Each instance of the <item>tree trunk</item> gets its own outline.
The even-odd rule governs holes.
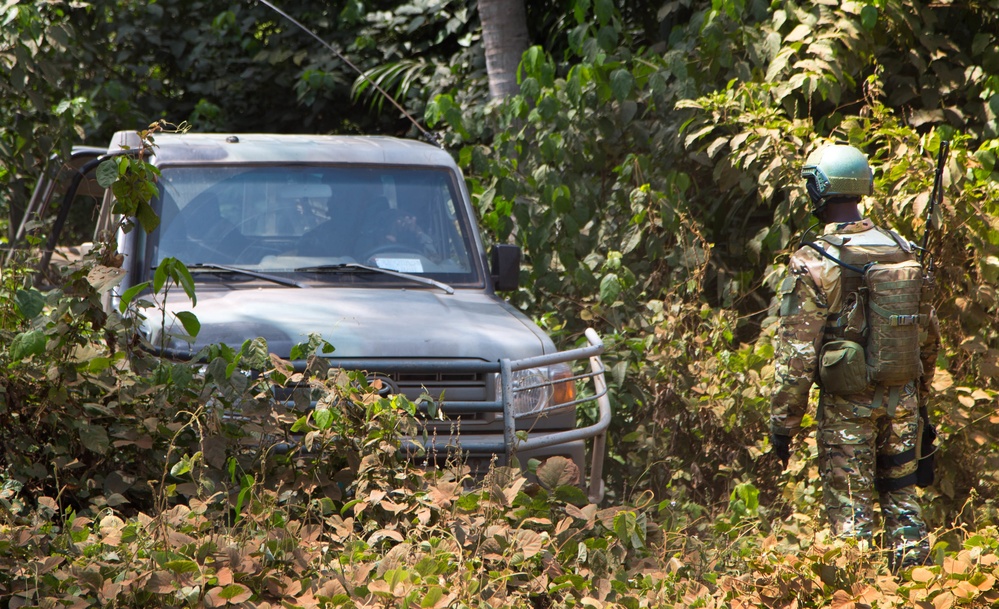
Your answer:
[[[519,92],[519,85],[517,81],[517,70],[523,54],[528,46],[528,36],[524,0],[479,0],[478,7],[482,28],[490,95],[491,99],[499,99]]]

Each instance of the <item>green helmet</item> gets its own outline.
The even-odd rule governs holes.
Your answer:
[[[873,189],[873,174],[865,155],[857,148],[847,145],[836,144],[823,146],[811,153],[806,160],[801,174],[806,180],[806,188],[813,202],[817,204],[832,197],[858,197],[871,194]]]

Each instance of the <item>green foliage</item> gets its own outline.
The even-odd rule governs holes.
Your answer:
[[[557,490],[575,481],[564,460],[541,463],[537,485],[517,471],[498,467],[477,483],[465,477],[460,464],[429,471],[400,458],[405,436],[415,423],[415,406],[400,397],[385,399],[364,385],[363,376],[315,366],[307,377],[286,376],[288,363],[277,361],[243,395],[246,401],[238,425],[222,422],[204,409],[187,426],[211,433],[181,452],[176,427],[149,506],[138,503],[133,488],[120,495],[96,491],[90,506],[73,505],[66,494],[34,494],[33,509],[25,507],[23,487],[8,478],[0,491],[1,560],[13,567],[0,573],[0,593],[16,602],[159,607],[220,606],[227,602],[301,606],[522,607],[637,606],[678,607],[714,606],[763,607],[792,602],[804,607],[843,606],[850,602],[887,607],[911,606],[912,599],[995,602],[999,539],[994,529],[948,532],[958,545],[939,543],[937,564],[905,571],[900,581],[887,574],[877,549],[827,537],[811,527],[815,514],[770,527],[753,484],[741,483],[732,492],[729,508],[707,530],[697,510],[670,503],[653,506],[645,495],[611,508],[563,500]],[[319,397],[318,409],[288,417],[262,394],[279,376]],[[277,418],[314,437],[310,448],[300,440],[290,452],[278,453],[228,434],[256,429],[260,439],[279,428]],[[225,395],[222,368],[210,365],[204,376],[216,399]],[[158,437],[147,421],[134,423]]]
[[[121,155],[105,161],[99,166],[96,173],[98,182],[102,188],[111,188],[118,202],[113,212],[120,215],[138,218],[149,233],[158,226],[159,220],[149,202],[159,194],[153,179],[160,174],[155,166],[140,164],[133,168],[133,164],[129,156]]]
[[[996,314],[995,151],[991,85],[996,66],[985,61],[985,39],[955,38],[965,26],[915,2],[863,2],[837,8],[821,3],[773,7],[761,2],[671,2],[664,11],[674,21],[670,48],[636,52],[618,15],[577,3],[569,58],[561,64],[537,46],[525,53],[520,72],[521,94],[489,108],[462,106],[455,93],[438,96],[428,107],[427,121],[446,128],[486,227],[495,241],[519,243],[529,262],[518,301],[568,342],[589,324],[609,339],[615,410],[610,439],[618,460],[619,492],[633,485],[667,497],[721,505],[741,477],[752,472],[769,504],[780,485],[763,441],[772,373],[773,289],[809,220],[807,199],[798,177],[802,158],[823,140],[846,140],[869,153],[876,174],[875,195],[868,203],[868,214],[919,243],[939,140],[950,139],[954,151],[944,177],[945,197],[930,246],[939,288],[933,298],[943,322],[944,346],[932,408],[945,433],[939,495],[930,492],[933,517],[944,523],[962,511],[971,484],[991,499],[992,491],[975,482],[976,473],[991,469],[962,438],[974,419],[978,442],[999,443],[981,417],[993,401],[997,339],[992,330]],[[905,89],[940,90],[945,111],[910,112]],[[946,74],[985,96],[974,101],[956,96]],[[995,16],[956,7],[946,12],[992,22]],[[948,45],[959,49],[945,60],[936,50]],[[991,506],[978,514],[991,523]]]
[[[29,198],[34,179],[31,173],[44,164],[50,154],[57,152],[67,152],[71,143],[84,135],[84,126],[93,114],[92,101],[69,84],[76,68],[66,57],[72,57],[81,63],[93,60],[93,45],[76,39],[65,5],[59,4],[34,5],[14,2],[0,6],[0,62],[4,75],[0,82],[0,159],[0,208],[5,212],[0,223],[0,234],[6,235],[10,226],[14,228]],[[14,222],[9,224],[7,210],[12,212]]]
[[[447,120],[458,142],[472,140],[458,153],[483,220],[498,241],[516,241],[528,253],[531,291],[518,294],[522,305],[533,311],[560,311],[556,326],[569,337],[591,324],[611,338],[616,424],[631,433],[616,435],[643,453],[660,429],[671,431],[668,442],[655,447],[653,463],[663,458],[679,466],[704,455],[687,453],[726,444],[719,436],[716,442],[703,442],[713,428],[723,434],[741,434],[752,428],[734,426],[742,405],[742,395],[728,401],[731,411],[706,402],[704,411],[721,413],[706,429],[693,388],[704,381],[699,370],[716,350],[728,351],[734,339],[731,327],[717,333],[711,324],[723,314],[702,309],[700,299],[713,253],[704,211],[690,201],[697,196],[686,168],[667,157],[662,147],[670,119],[665,115],[677,94],[669,88],[670,70],[652,57],[633,58],[613,46],[615,20],[598,16],[597,26],[582,22],[572,35],[580,59],[561,77],[554,63],[537,48],[527,51],[521,69],[522,94],[485,113],[470,107],[463,117],[453,99],[442,95],[427,109],[430,121]],[[618,448],[625,465],[650,464],[629,458],[630,445]],[[645,477],[641,469],[621,476],[633,483]],[[691,339],[708,348],[708,353],[690,349]],[[726,287],[728,302],[739,293]],[[669,481],[659,480],[654,486],[662,490]],[[491,138],[488,145],[474,140]]]
[[[375,91],[373,84],[383,89],[415,116],[422,114],[427,101],[439,92],[460,85],[467,95],[466,103],[482,103],[485,99],[485,73],[482,58],[476,11],[469,0],[450,0],[432,3],[417,0],[412,2],[398,3],[390,10],[373,12],[369,15],[368,25],[359,32],[350,50],[351,55],[377,52],[377,60],[364,71],[365,77],[355,79],[350,93],[356,99],[364,98],[370,106],[381,112],[391,107],[383,95]]]
[[[426,115],[455,151],[491,241],[521,244],[528,261],[516,302],[568,345],[589,325],[606,337],[613,406],[610,508],[586,504],[564,462],[537,463],[533,480],[499,469],[480,482],[465,478],[460,463],[426,473],[399,459],[415,426],[412,403],[379,397],[361,379],[321,365],[326,346],[310,340],[294,353],[310,364],[304,373],[270,356],[263,341],[208,348],[198,366],[154,360],[135,350],[129,325],[156,297],[129,291],[115,316],[99,307],[100,293],[114,283],[112,251],[68,275],[64,289],[37,293],[25,272],[8,265],[0,278],[0,428],[4,474],[0,484],[0,562],[18,566],[0,574],[0,591],[29,603],[173,606],[235,602],[339,606],[832,606],[995,605],[998,423],[994,413],[999,347],[996,331],[999,69],[996,1],[970,3],[869,0],[854,3],[672,0],[655,15],[636,3],[574,2],[562,10],[530,7],[539,36],[520,67],[521,95],[486,106],[474,16],[465,2],[409,3],[377,14],[358,1],[333,8],[282,5],[349,53],[377,81]],[[937,482],[922,498],[935,530],[934,564],[890,577],[878,548],[827,537],[819,510],[814,438],[801,443],[788,471],[780,474],[765,438],[772,354],[773,288],[809,219],[798,177],[801,159],[823,140],[846,140],[869,153],[876,179],[869,215],[917,242],[923,235],[933,163],[941,138],[953,143],[931,247],[944,340],[930,409],[943,434]],[[339,106],[355,76],[260,6],[227,8],[169,2],[4,7],[0,57],[12,76],[0,83],[1,197],[13,208],[26,200],[32,169],[71,133],[110,130],[135,116],[192,115],[203,130],[404,130],[393,111],[377,120]],[[187,288],[183,269],[166,264],[156,283],[163,289]],[[114,177],[141,176],[112,162]],[[197,331],[193,316],[180,318],[186,333]]]

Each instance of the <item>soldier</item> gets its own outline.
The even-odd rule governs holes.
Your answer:
[[[886,384],[870,378],[871,364],[877,365],[878,354],[867,352],[872,313],[863,306],[866,263],[912,261],[911,244],[860,215],[860,197],[872,194],[873,176],[865,155],[850,145],[828,145],[810,154],[802,171],[815,216],[825,225],[823,236],[795,251],[789,259],[788,273],[779,290],[780,320],[775,340],[776,387],[771,402],[771,441],[774,452],[787,467],[791,442],[800,429],[813,382],[821,388],[817,412],[819,464],[823,485],[823,504],[835,535],[872,540],[875,526],[874,501],[879,501],[890,565],[894,569],[925,563],[929,552],[927,533],[914,485],[924,420],[918,408],[930,386],[939,342],[936,317],[928,303],[920,302],[918,291],[923,282],[922,269],[918,265],[913,315],[895,315],[898,331],[885,324],[896,352],[884,355],[887,359],[914,349],[915,367],[907,379]],[[905,340],[894,332],[911,332]]]

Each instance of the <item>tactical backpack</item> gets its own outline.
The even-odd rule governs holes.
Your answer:
[[[884,404],[890,417],[894,415],[902,387],[922,375],[919,332],[920,326],[929,323],[928,315],[921,311],[921,303],[927,286],[923,267],[913,254],[911,245],[894,232],[878,230],[892,238],[894,245],[850,245],[847,236],[824,236],[819,239],[839,248],[839,259],[812,242],[808,244],[841,267],[842,310],[828,319],[819,364],[819,379],[824,391],[834,394],[846,395],[859,393],[874,385],[875,391],[872,407],[877,408]],[[920,459],[916,483],[923,487],[931,484],[933,476],[933,445],[936,435],[925,407],[920,405],[921,426],[919,454],[905,457]]]
[[[812,246],[841,266],[841,289],[843,304],[841,312],[832,316],[826,326],[826,334],[820,362],[820,381],[824,390],[834,394],[858,393],[873,384],[877,389],[876,402],[880,405],[885,390],[889,391],[889,411],[898,403],[898,392],[905,384],[918,378],[922,372],[920,356],[919,326],[928,320],[920,312],[924,273],[922,266],[915,258],[910,245],[893,232],[883,231],[892,237],[893,245],[850,245],[848,236],[824,236],[819,239],[839,248],[839,258],[834,257],[818,246]]]

